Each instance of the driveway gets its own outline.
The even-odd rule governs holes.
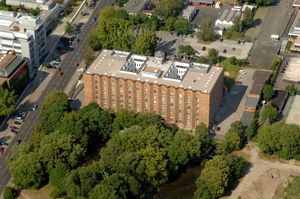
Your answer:
[[[293,14],[293,10],[292,6],[293,0],[276,0],[274,6],[272,6],[267,16],[263,22],[262,27],[255,42],[252,50],[250,54],[249,60],[250,64],[256,67],[263,68],[269,68],[272,63],[274,57],[280,49],[281,41],[273,42],[270,37],[274,34],[281,36],[283,35],[291,17]]]
[[[252,87],[253,79],[255,71],[256,70],[250,69],[245,69],[246,74],[239,74],[237,78],[240,82],[241,80],[242,84],[234,84],[231,89],[230,92],[226,93],[220,109],[215,119],[215,125],[219,126],[221,128],[218,132],[214,132],[217,134],[217,137],[223,137],[225,133],[229,130],[231,123],[236,121],[240,121],[244,109],[244,105],[246,101],[248,93],[249,93]]]

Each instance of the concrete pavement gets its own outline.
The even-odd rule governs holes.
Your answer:
[[[61,77],[55,75],[51,78],[49,83],[41,93],[40,97],[38,99],[35,104],[41,105],[44,99],[48,93],[54,90],[62,90],[66,87],[70,80],[76,70],[75,64],[80,61],[83,57],[87,47],[86,41],[88,34],[92,28],[96,26],[95,22],[92,22],[92,18],[99,16],[100,9],[107,6],[111,4],[111,1],[107,0],[101,0],[97,5],[94,11],[89,20],[83,28],[82,32],[79,34],[80,42],[74,46],[74,50],[68,53],[62,62],[60,66],[65,74]],[[3,191],[6,185],[10,181],[10,176],[9,171],[5,163],[5,161],[11,152],[12,148],[16,143],[18,138],[20,137],[24,139],[24,141],[28,141],[31,137],[31,133],[40,116],[39,108],[37,111],[29,113],[24,123],[20,128],[19,132],[16,137],[12,140],[10,144],[6,149],[6,151],[0,159],[0,192],[4,192]],[[38,77],[34,78],[37,79]]]

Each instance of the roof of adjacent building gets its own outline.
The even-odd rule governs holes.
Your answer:
[[[291,58],[287,60],[285,70],[282,79],[289,81],[298,82],[299,82],[300,78],[300,66],[299,68],[300,62],[300,58],[294,57],[296,58]]]
[[[249,93],[249,94],[256,95],[260,96],[264,85],[270,77],[271,73],[268,71],[264,71],[256,70],[253,79],[254,80],[252,88],[250,92]]]
[[[191,2],[198,3],[209,4],[213,4],[214,2],[214,0],[191,0]]]
[[[124,5],[124,9],[130,14],[139,14],[142,10],[143,12],[143,10],[145,6],[149,1],[150,0],[130,0],[125,4]]]
[[[259,98],[253,97],[248,97],[246,101],[244,106],[249,107],[256,108],[258,104],[259,100]]]
[[[295,0],[293,4],[293,6],[300,7],[300,0]]]
[[[240,11],[225,9],[219,18],[220,21],[224,21],[228,22],[233,21],[236,17],[240,16],[241,12]]]
[[[0,11],[0,31],[11,32],[16,32],[25,33],[27,29],[34,30],[38,29],[39,27],[43,22],[39,17],[35,17],[27,15],[22,15],[19,13],[7,11]]]
[[[276,107],[279,108],[281,108],[287,97],[287,92],[282,90],[276,90],[276,96],[271,100],[271,104]]]
[[[253,118],[254,114],[253,112],[247,112],[245,111],[242,113],[241,122],[245,128],[246,127],[249,126]]]
[[[295,124],[300,125],[300,95],[296,95],[294,98],[294,100],[292,104],[290,109],[289,110],[286,120],[286,123],[293,124]]]
[[[186,62],[182,62],[171,60],[166,60],[162,62],[161,58],[146,56],[132,54],[128,52],[109,50],[102,50],[100,54],[86,72],[88,74],[96,74],[100,75],[113,76],[125,79],[129,79],[137,81],[153,83],[157,84],[198,91],[205,93],[210,93],[219,77],[223,75],[223,69],[219,67],[216,67],[205,64]]]
[[[300,29],[299,31],[300,27],[300,12],[297,13],[299,14],[297,14],[293,23],[290,29],[289,34],[289,35],[294,36],[300,36]]]
[[[0,76],[4,77],[6,78],[10,76],[13,71],[15,71],[18,66],[24,61],[21,57],[17,56],[10,51],[6,54],[0,54]]]

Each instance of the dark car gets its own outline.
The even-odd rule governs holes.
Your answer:
[[[206,49],[206,47],[204,45],[202,48],[202,51],[205,51]]]
[[[38,106],[38,104],[37,106],[36,104],[32,106],[31,111],[33,111],[37,110]]]
[[[5,148],[4,147],[0,147],[0,154],[3,154],[5,152]]]
[[[91,14],[88,13],[83,13],[83,16],[87,16]]]
[[[14,126],[9,127],[11,128],[9,129],[18,131],[20,129]]]
[[[97,19],[95,16],[92,21],[93,22],[95,22]]]
[[[11,129],[11,133],[12,132],[15,134],[19,133],[17,132],[19,131],[15,129]]]
[[[18,145],[22,142],[19,138],[16,143]]]
[[[14,124],[19,125],[23,124],[19,121],[15,121]]]

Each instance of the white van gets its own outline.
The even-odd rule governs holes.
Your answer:
[[[271,35],[271,39],[275,41],[278,41],[280,38],[280,36],[278,35]]]

